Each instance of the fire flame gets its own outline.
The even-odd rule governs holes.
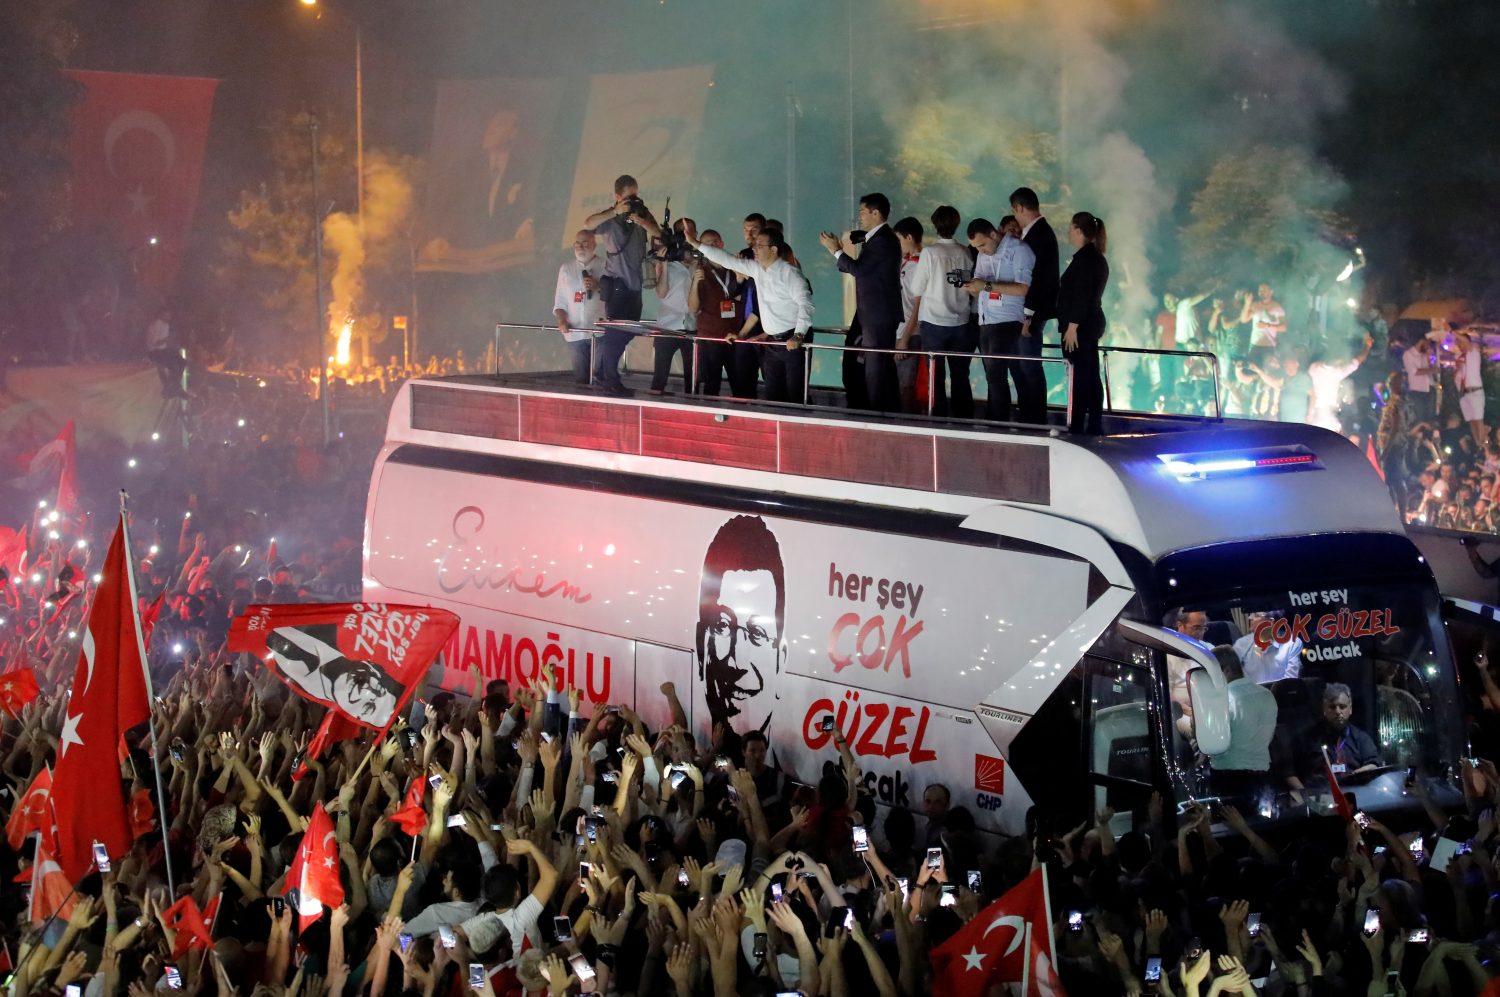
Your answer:
[[[351,339],[353,328],[353,320],[345,321],[338,336],[335,355],[335,361],[340,366],[348,366],[350,362],[350,355]]]

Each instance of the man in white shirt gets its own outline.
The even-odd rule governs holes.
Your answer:
[[[963,289],[979,301],[980,352],[1003,357],[983,360],[987,384],[987,418],[1007,423],[1011,417],[1011,391],[1007,378],[1014,380],[1021,417],[1036,411],[1045,412],[1045,384],[1040,385],[1043,395],[1039,404],[1031,395],[1037,386],[1023,369],[1021,341],[1023,331],[1024,307],[1036,259],[1033,250],[1018,237],[998,230],[988,219],[978,218],[969,223],[967,230],[970,245],[977,251],[972,278]]]
[[[1266,355],[1275,351],[1279,336],[1286,331],[1286,310],[1275,300],[1273,288],[1267,283],[1261,283],[1258,288],[1256,298],[1245,298],[1241,321],[1251,323],[1250,349],[1252,360],[1263,366]]]
[[[921,339],[912,336],[917,320],[917,297],[913,291],[913,279],[923,246],[926,231],[915,217],[907,216],[890,225],[898,238],[902,255],[900,274],[903,319],[897,334],[896,348],[903,350],[921,350],[923,346]],[[922,411],[917,395],[917,383],[922,366],[920,356],[915,353],[897,354],[896,365],[903,410],[913,415]]]
[[[446,872],[442,883],[444,900],[431,904],[415,917],[406,923],[404,931],[416,937],[436,934],[441,927],[457,925],[474,915],[479,908],[480,880],[480,870],[462,867],[457,867],[457,876],[453,870]]]
[[[1247,632],[1234,643],[1233,648],[1242,663],[1244,675],[1253,682],[1261,684],[1274,682],[1284,678],[1300,678],[1302,639],[1294,636],[1284,644],[1271,641],[1263,648],[1256,644],[1257,630],[1263,642],[1269,640],[1274,622],[1285,615],[1279,612],[1254,612],[1247,616]]]
[[[559,270],[554,299],[554,318],[570,352],[574,382],[585,385],[589,383],[590,337],[588,330],[604,317],[604,306],[598,283],[601,264],[596,255],[596,237],[591,230],[583,229],[576,234],[573,246],[574,258],[562,264]]]
[[[1482,378],[1482,357],[1478,335],[1471,330],[1464,330],[1454,332],[1451,350],[1459,357],[1454,377],[1461,414],[1479,448],[1484,448],[1489,441],[1489,432],[1484,420],[1485,404],[1485,393]]]
[[[1313,384],[1311,410],[1308,422],[1336,432],[1341,432],[1341,424],[1338,415],[1342,385],[1368,358],[1374,341],[1370,333],[1365,333],[1362,353],[1355,357],[1344,356],[1336,359],[1326,358],[1313,362],[1307,370]]]
[[[520,954],[523,937],[529,939],[532,947],[540,948],[544,943],[537,923],[558,884],[558,874],[544,852],[528,839],[509,839],[506,843],[508,857],[526,855],[537,865],[537,882],[533,890],[517,902],[525,881],[510,862],[500,864],[485,874],[483,888],[485,902],[491,909],[463,920],[461,928],[473,955],[487,955],[505,933],[509,936],[513,953]]]
[[[745,340],[761,344],[761,368],[768,400],[803,402],[805,395],[805,354],[800,348],[811,327],[812,306],[810,286],[802,271],[782,258],[785,244],[779,232],[763,231],[756,235],[754,259],[743,259],[699,241],[696,226],[686,220],[683,235],[708,262],[754,280],[759,303],[759,321],[756,334]]]
[[[691,270],[687,262],[663,257],[656,259],[656,295],[658,300],[657,315],[652,325],[663,332],[682,334],[654,337],[653,342],[655,364],[650,394],[665,395],[674,356],[680,354],[684,380],[684,393],[691,394],[695,383],[692,341],[690,337],[696,330],[696,314],[698,306],[698,282],[703,272],[694,259]],[[678,234],[687,220],[677,222]]]
[[[1433,354],[1433,344],[1424,336],[1416,340],[1402,352],[1402,362],[1407,382],[1407,398],[1415,422],[1432,422],[1436,416],[1436,396],[1434,390],[1434,374],[1437,369]]]
[[[1278,715],[1278,704],[1272,691],[1245,677],[1239,657],[1231,647],[1220,646],[1213,649],[1224,676],[1228,695],[1230,744],[1227,749],[1211,758],[1214,791],[1219,795],[1233,797],[1258,795],[1265,787],[1270,768],[1270,746],[1275,734]]]
[[[972,271],[973,262],[968,249],[956,243],[954,236],[962,218],[954,206],[944,205],[934,211],[930,219],[938,235],[937,241],[922,248],[910,281],[913,307],[897,343],[897,349],[908,349],[914,333],[919,332],[923,348],[937,352],[970,353],[974,349],[969,337],[969,311],[971,298],[961,285],[952,284],[947,278],[951,271]],[[973,401],[969,378],[970,360],[967,356],[933,357],[933,415],[973,418]]]

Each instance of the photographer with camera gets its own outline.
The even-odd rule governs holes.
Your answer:
[[[592,229],[607,254],[600,284],[607,321],[639,321],[642,309],[642,266],[648,253],[650,238],[660,236],[662,230],[640,197],[638,181],[628,175],[621,175],[614,183],[614,205],[590,215],[583,224]],[[596,365],[595,377],[602,390],[622,395],[626,390],[620,378],[619,365],[633,332],[609,328],[603,336]]]
[[[762,375],[766,384],[767,400],[804,402],[806,358],[801,348],[811,326],[812,307],[810,286],[803,272],[784,259],[785,244],[779,232],[763,231],[755,236],[755,259],[745,260],[699,240],[696,228],[690,220],[685,220],[684,237],[708,262],[753,280],[759,297],[759,332],[745,341],[759,344]],[[726,341],[733,343],[738,337],[731,335]]]

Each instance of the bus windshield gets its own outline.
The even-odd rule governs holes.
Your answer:
[[[1214,797],[1237,806],[1247,819],[1269,821],[1333,808],[1331,778],[1359,809],[1371,811],[1414,806],[1412,779],[1444,795],[1463,742],[1453,665],[1439,619],[1435,592],[1419,584],[1350,584],[1341,587],[1272,591],[1223,599],[1185,603],[1167,613],[1166,626],[1210,645],[1224,672],[1229,696],[1230,742],[1226,751],[1206,757],[1196,749],[1185,659],[1167,654],[1171,728],[1166,739],[1181,801]]]

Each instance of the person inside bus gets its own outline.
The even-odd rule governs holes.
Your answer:
[[[1167,657],[1170,702],[1177,707],[1175,725],[1183,738],[1192,738],[1192,708],[1187,683],[1187,675],[1192,666],[1190,659],[1169,653]],[[1168,615],[1165,621],[1167,627],[1195,640],[1202,641],[1209,627],[1209,620],[1206,611],[1184,607]]]
[[[1276,621],[1283,618],[1285,614],[1279,611],[1250,612],[1247,621],[1247,633],[1234,642],[1233,649],[1241,659],[1245,676],[1255,683],[1272,683],[1284,678],[1294,679],[1301,676],[1301,653],[1304,644],[1300,638],[1294,637],[1284,643],[1269,641],[1263,648],[1257,641],[1264,643],[1270,639]]]
[[[695,641],[699,695],[708,712],[710,729],[722,722],[742,734],[768,730],[776,698],[775,685],[783,652],[782,638],[785,608],[784,567],[777,538],[759,517],[741,515],[724,522],[707,548],[700,584],[700,602]]]
[[[1304,743],[1298,767],[1298,775],[1304,779],[1322,775],[1322,758],[1325,751],[1335,778],[1376,769],[1380,763],[1379,749],[1372,737],[1352,723],[1352,695],[1349,685],[1337,682],[1328,682],[1323,689],[1321,716],[1310,730]]]
[[[1230,744],[1226,750],[1211,758],[1213,792],[1222,797],[1244,799],[1256,796],[1264,787],[1271,765],[1271,746],[1277,730],[1278,704],[1270,689],[1246,677],[1240,656],[1228,645],[1219,645],[1212,650],[1224,675],[1228,695]]]

